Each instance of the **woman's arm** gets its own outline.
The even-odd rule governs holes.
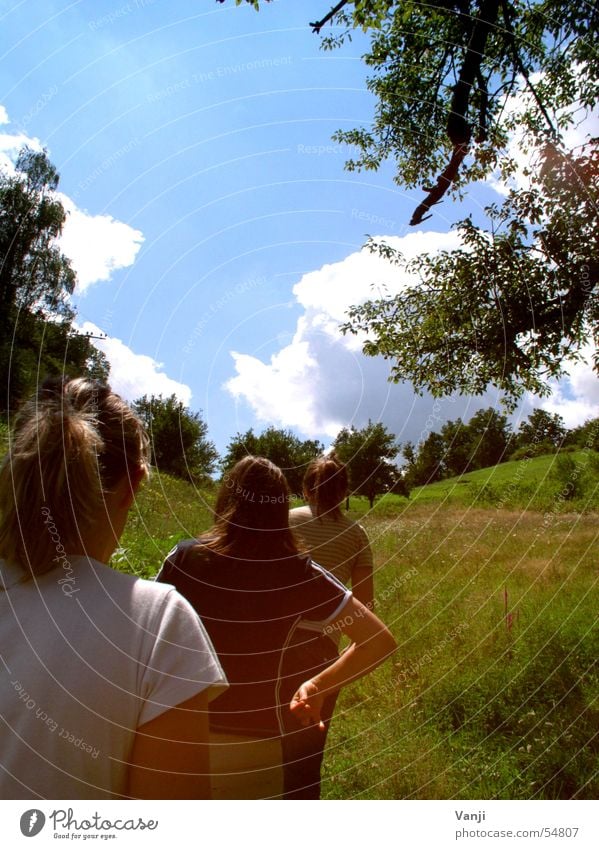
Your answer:
[[[373,570],[372,566],[358,566],[352,567],[351,578],[351,586],[354,597],[366,607],[373,611],[374,609],[374,591]]]
[[[351,576],[351,582],[352,592],[355,598],[372,611],[374,610],[373,554],[367,534],[361,525],[354,525],[354,532],[357,536],[356,546],[357,554],[352,565]]]
[[[208,738],[208,702],[207,689],[192,698],[165,712],[138,728],[134,742],[128,778],[128,796],[140,799],[210,799],[210,772]]]
[[[371,611],[355,598],[351,597],[340,613],[340,617],[331,627],[346,635],[351,640],[351,644],[341,656],[324,670],[301,685],[291,701],[290,708],[303,726],[315,722],[324,730],[320,715],[325,696],[358,679],[372,671],[394,652],[397,646],[394,638],[386,627]]]

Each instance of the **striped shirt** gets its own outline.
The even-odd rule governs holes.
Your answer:
[[[313,560],[322,566],[347,585],[351,582],[353,570],[357,568],[373,569],[372,552],[367,535],[362,526],[351,520],[343,513],[334,518],[330,515],[315,517],[308,505],[290,511],[289,517],[290,525],[300,539],[308,546]]]

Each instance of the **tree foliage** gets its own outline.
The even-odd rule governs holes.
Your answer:
[[[174,394],[165,399],[161,396],[144,396],[136,401],[132,406],[145,425],[150,437],[151,445],[151,462],[158,470],[195,483],[202,483],[215,471],[218,458],[218,453],[214,445],[208,438],[208,426],[199,413],[190,411]]]
[[[454,392],[480,394],[492,383],[503,391],[512,407],[525,390],[547,395],[549,378],[559,378],[568,358],[578,358],[586,341],[599,342],[599,229],[596,224],[599,201],[599,140],[586,130],[582,142],[568,148],[566,134],[597,108],[599,97],[599,7],[596,0],[435,0],[429,4],[405,0],[342,0],[328,9],[323,3],[323,18],[311,24],[329,50],[342,45],[356,29],[368,33],[371,47],[363,58],[370,72],[366,85],[376,98],[374,120],[366,127],[338,131],[334,138],[358,151],[347,164],[348,170],[377,170],[385,159],[394,160],[398,185],[426,192],[410,221],[420,224],[448,190],[460,194],[471,182],[492,177],[503,183],[504,203],[487,208],[488,227],[476,224],[469,218],[457,224],[463,248],[406,262],[383,244],[370,246],[399,263],[406,273],[406,288],[399,298],[381,298],[353,308],[343,330],[366,334],[365,353],[384,356],[392,362],[391,379],[412,381],[418,391],[428,390],[437,396]],[[518,136],[518,149],[509,141]],[[522,157],[529,163],[520,171]]]
[[[508,405],[512,407],[525,389],[539,395],[548,394],[548,379],[562,376],[566,359],[581,359],[581,349],[590,338],[599,346],[599,229],[596,225],[599,202],[599,150],[567,158],[548,145],[542,154],[538,182],[527,190],[511,190],[502,207],[488,207],[492,231],[483,230],[468,219],[458,224],[463,248],[434,255],[422,255],[407,263],[399,253],[385,245],[370,242],[371,250],[382,253],[403,270],[409,282],[399,296],[370,300],[351,309],[343,332],[366,333],[365,354],[382,356],[393,361],[391,376],[394,381],[411,380],[418,391],[426,389],[436,396],[458,392],[481,395],[491,383],[505,392]],[[599,357],[595,352],[595,367],[599,368]]]
[[[63,207],[56,197],[59,175],[44,153],[24,147],[19,154],[13,177],[0,172],[0,364],[4,378],[0,387],[0,410],[6,410],[33,390],[39,379],[47,375],[87,375],[106,380],[109,370],[106,358],[92,344],[90,339],[73,331],[72,324],[75,315],[69,300],[75,286],[76,276],[68,260],[61,252],[57,243],[67,216]]]
[[[467,472],[496,465],[506,460],[514,445],[511,429],[506,416],[497,412],[493,407],[477,411],[466,424],[460,419],[446,422],[439,433],[431,432],[416,450],[410,442],[401,448],[406,461],[405,476],[409,486],[424,485],[449,477],[458,476]]]
[[[359,430],[354,427],[341,429],[333,445],[339,457],[348,467],[351,489],[355,494],[367,496],[372,509],[376,496],[392,489],[397,479],[398,473],[393,461],[399,451],[394,437],[381,422],[374,423],[369,420],[368,425]]]
[[[564,443],[567,432],[563,419],[556,413],[550,413],[536,407],[528,417],[526,422],[521,423],[516,440],[516,446],[521,449],[539,446],[547,451],[558,449]]]
[[[579,448],[588,450],[599,451],[599,418],[586,420],[584,424],[577,427],[569,431],[566,435],[565,444]]]
[[[313,440],[301,440],[289,430],[270,427],[259,435],[255,435],[252,428],[243,434],[239,433],[235,435],[227,447],[221,466],[224,473],[232,468],[239,460],[248,455],[260,456],[265,457],[283,470],[292,493],[301,495],[303,477],[309,462],[323,452],[324,447],[320,442]]]

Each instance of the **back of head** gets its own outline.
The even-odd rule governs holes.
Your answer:
[[[321,516],[328,513],[334,517],[340,516],[340,505],[346,497],[348,492],[348,478],[347,469],[335,453],[331,453],[325,456],[318,457],[310,463],[304,476],[303,485],[305,495],[316,516]]]
[[[215,524],[209,545],[220,552],[238,557],[273,559],[297,553],[297,547],[289,525],[288,515],[290,494],[286,479],[280,468],[264,457],[247,456],[237,463],[229,472],[225,473],[215,504]]]
[[[78,378],[70,380],[54,379],[44,382],[36,396],[27,403],[19,413],[8,453],[0,470],[0,557],[17,563],[32,574],[40,574],[52,568],[58,554],[80,549],[81,536],[93,525],[94,519],[103,508],[103,498],[126,474],[135,479],[146,469],[148,441],[140,421],[121,398],[100,382]]]

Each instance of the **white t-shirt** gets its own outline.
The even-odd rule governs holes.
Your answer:
[[[228,684],[202,623],[189,604],[169,585],[142,580],[116,571],[96,561],[79,556],[35,579],[25,579],[21,567],[0,561],[0,799],[41,797],[55,799],[117,798],[125,794],[128,765],[137,728],[209,687],[209,700],[220,694]]]
[[[362,526],[351,520],[343,513],[335,517],[326,514],[320,517],[314,516],[309,505],[290,510],[289,519],[291,527],[309,548],[313,560],[330,572],[346,585],[350,585],[353,570],[357,568],[373,569],[372,550],[366,533]]]

